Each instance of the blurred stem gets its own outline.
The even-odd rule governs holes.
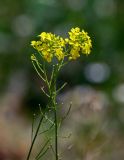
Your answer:
[[[33,147],[35,141],[39,131],[41,124],[43,120],[44,116],[42,116],[40,120],[36,131],[33,139],[30,147],[28,155],[26,160],[29,160]]]
[[[55,150],[56,160],[58,160],[58,127],[57,123],[58,123],[57,117],[57,113],[56,108],[54,112],[55,120]]]
[[[51,88],[52,86],[51,90],[52,89],[51,91],[52,95],[52,102],[54,110],[54,114],[55,128],[55,160],[58,160],[58,126],[57,111],[56,98],[57,94],[56,87],[56,83],[58,72],[58,67],[60,66],[56,66],[55,70],[54,70],[52,83]]]
[[[52,97],[51,95],[52,101],[52,102],[54,110],[54,114],[55,128],[55,160],[58,160],[59,159],[58,154],[58,124],[57,111],[57,107],[56,98],[59,90],[60,91],[64,86],[62,88],[60,87],[57,91],[56,83],[58,75],[59,72],[61,68],[62,68],[64,64],[63,63],[63,59],[61,62],[57,64],[53,70],[51,84],[52,89],[51,87],[50,90],[51,88]]]
[[[48,88],[49,94],[49,95],[46,94],[43,88],[42,89],[42,90],[49,99],[50,101],[48,105],[53,109],[55,130],[55,140],[54,138],[55,142],[55,160],[58,160],[59,159],[58,154],[58,124],[57,111],[57,107],[56,98],[58,93],[65,85],[65,84],[57,90],[56,83],[58,74],[60,70],[63,66],[64,65],[63,63],[63,59],[62,61],[55,65],[53,65],[53,67],[50,80],[49,81],[48,76],[45,63],[44,61],[43,68],[44,69],[40,68],[40,67],[38,63],[37,64],[39,68],[42,72],[43,76],[39,72],[37,69],[37,68],[33,62],[32,60],[32,62],[35,69],[37,73],[40,77],[45,83]],[[37,128],[33,139],[31,145],[28,155],[26,160],[29,160],[33,147],[34,144],[36,139],[39,132],[40,127],[43,120],[44,116],[45,113],[44,113],[41,118],[40,120]],[[48,148],[42,153],[41,154],[42,150],[40,152],[40,157],[38,154],[37,157],[38,159],[42,156],[47,152]]]

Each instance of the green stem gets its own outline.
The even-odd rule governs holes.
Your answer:
[[[56,107],[54,111],[55,121],[55,150],[56,160],[58,160],[58,132],[57,119],[57,114]]]
[[[52,102],[54,110],[52,111],[54,111],[54,115],[55,127],[55,160],[58,160],[58,124],[57,113],[56,98],[57,94],[56,87],[56,83],[58,72],[58,70],[59,66],[57,66],[54,71],[53,75],[53,79],[51,84],[53,85],[51,85],[52,89],[51,87],[52,98]]]
[[[28,155],[26,160],[29,160],[33,147],[35,141],[37,136],[42,122],[44,117],[42,116],[40,120],[35,134],[30,147]]]

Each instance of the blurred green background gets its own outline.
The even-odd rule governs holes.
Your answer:
[[[75,62],[72,62],[61,71],[58,81],[58,85],[59,85],[66,81],[68,84],[58,98],[60,102],[64,102],[63,108],[66,110],[70,101],[72,101],[73,105],[71,113],[64,124],[62,131],[66,132],[65,134],[72,132],[71,139],[61,140],[60,147],[63,152],[63,159],[68,160],[74,159],[77,160],[124,160],[124,82],[124,25],[124,1],[120,0],[35,0],[1,0],[0,3],[0,160],[24,160],[27,153],[30,142],[31,120],[33,113],[37,113],[38,104],[44,105],[48,102],[41,92],[40,87],[42,84],[35,72],[30,61],[30,56],[34,51],[30,45],[30,41],[35,39],[37,35],[44,31],[58,34],[64,37],[67,36],[67,32],[73,27],[80,27],[89,33],[93,43],[92,53],[88,57],[84,57]],[[43,159],[49,159],[49,156]]]

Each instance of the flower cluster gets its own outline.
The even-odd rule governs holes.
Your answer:
[[[47,62],[51,62],[51,61],[54,55],[59,61],[63,59],[64,59],[64,54],[63,49],[65,46],[65,42],[63,38],[55,35],[51,33],[49,33],[43,32],[39,35],[40,39],[39,41],[32,41],[31,44],[43,57]]]
[[[74,59],[74,60],[78,58],[79,56],[80,58],[80,53],[86,54],[90,54],[92,45],[91,42],[90,36],[89,38],[87,31],[86,33],[84,30],[80,31],[80,28],[76,27],[77,28],[72,28],[70,32],[69,33],[69,39],[66,40],[69,44],[71,46],[70,55],[69,59]]]
[[[58,36],[55,35],[55,34],[43,32],[39,35],[40,39],[39,41],[32,41],[31,44],[40,54],[47,62],[51,62],[54,57],[56,57],[58,60],[59,61],[63,60],[66,57],[64,56],[68,56],[69,60],[73,59],[74,60],[80,57],[80,53],[86,54],[90,54],[91,48],[92,47],[91,40],[87,33],[87,32],[83,31],[85,30],[80,31],[80,28],[76,27],[77,28],[72,28],[70,32],[68,32],[69,34],[69,38],[63,39],[62,37]]]

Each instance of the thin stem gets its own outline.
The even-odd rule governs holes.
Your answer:
[[[45,155],[48,150],[50,147],[48,147],[40,156],[35,159],[38,160]]]
[[[54,114],[55,126],[55,160],[58,160],[58,124],[57,113],[56,98],[57,94],[56,87],[56,82],[58,74],[58,70],[60,66],[58,66],[60,65],[56,66],[56,68],[54,72],[53,79],[53,88],[52,95],[53,93],[52,97],[52,101],[54,110]]]
[[[66,118],[69,114],[72,106],[72,102],[70,102],[70,105],[65,115],[62,117],[61,122],[62,123]]]
[[[37,61],[39,60],[36,61],[37,65],[43,74],[44,74],[44,72],[42,68],[41,67],[42,65]]]
[[[44,150],[48,143],[49,143],[50,139],[49,138],[41,149],[39,153],[37,155],[35,159],[38,159],[41,155],[42,151]]]
[[[55,157],[55,152],[53,147],[51,143],[50,145],[51,149]]]
[[[53,67],[52,74],[51,72],[51,77],[49,80],[46,70],[45,62],[44,61],[43,68],[41,68],[39,63],[37,62],[36,62],[38,67],[36,67],[34,62],[32,60],[32,63],[36,71],[39,76],[46,84],[48,88],[49,96],[44,90],[44,88],[41,88],[42,90],[45,94],[45,95],[49,97],[50,102],[49,102],[50,104],[49,105],[53,108],[54,118],[54,122],[51,121],[45,114],[45,113],[40,112],[43,114],[41,114],[42,116],[38,125],[36,132],[32,141],[30,149],[26,160],[29,160],[33,147],[34,144],[37,136],[39,134],[39,130],[42,122],[44,118],[49,121],[52,125],[53,126],[55,126],[55,160],[58,160],[59,159],[58,154],[58,122],[57,113],[56,98],[57,94],[65,85],[66,84],[62,85],[57,91],[56,84],[56,82],[58,74],[60,70],[63,65],[63,61],[62,61],[56,65],[54,66]],[[43,150],[41,148],[41,150],[39,153],[36,157],[36,159],[39,159],[46,153],[49,148],[50,147],[46,148],[46,149],[43,153],[41,152],[42,150],[43,152],[44,148],[43,146]],[[40,74],[39,69],[43,74],[43,76]]]
[[[39,77],[45,82],[46,81],[41,75],[35,65],[33,61],[32,62],[33,66]]]
[[[38,134],[42,134],[46,132],[51,130],[53,128],[54,124],[54,122],[49,128],[45,130]]]
[[[67,84],[67,82],[63,84],[57,91],[58,94]]]
[[[31,136],[31,142],[32,142],[34,130],[34,123],[35,115],[34,113],[32,123]]]
[[[58,131],[57,118],[57,113],[56,108],[54,112],[55,120],[55,150],[56,160],[58,160]]]
[[[54,71],[55,69],[54,68],[55,66],[53,64],[53,67],[50,80],[50,86],[51,88],[52,79],[53,81]]]
[[[49,81],[47,75],[45,64],[45,61],[43,65],[44,74],[46,82],[48,89],[50,89],[50,86]]]
[[[58,69],[59,67],[57,64],[53,70],[53,72],[51,76],[51,82],[50,89],[51,97],[51,101],[53,109],[54,115],[55,130],[55,160],[58,160],[58,127],[57,122],[58,124],[57,116],[56,101],[56,97],[57,93],[56,88],[56,82],[58,73]]]
[[[26,160],[29,160],[33,147],[35,141],[37,136],[42,122],[44,117],[42,116],[40,120],[35,134],[30,147],[28,155]]]

